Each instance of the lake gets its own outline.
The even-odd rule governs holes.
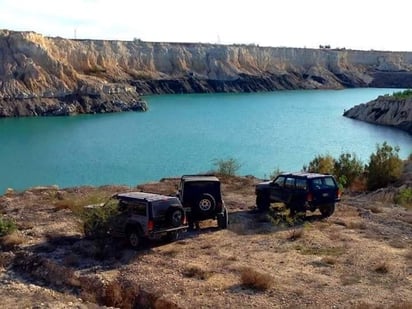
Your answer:
[[[266,177],[276,169],[284,171],[298,171],[318,154],[329,154],[337,158],[342,152],[355,152],[366,164],[370,154],[376,150],[376,145],[386,141],[391,145],[401,147],[400,156],[405,159],[412,151],[412,136],[395,129],[373,125],[342,117],[344,110],[373,99],[380,95],[394,93],[394,89],[369,89],[283,91],[247,94],[202,94],[147,96],[150,110],[145,113],[134,112],[64,117],[22,118],[0,118],[0,195],[8,188],[20,190],[33,186],[56,184],[60,187],[85,185],[122,184],[133,186],[143,182],[156,181],[163,177],[171,177],[189,173],[207,172],[214,168],[213,159],[235,158],[241,165],[240,175],[251,174],[260,177]]]

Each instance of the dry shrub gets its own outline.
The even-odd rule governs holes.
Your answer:
[[[16,232],[11,233],[13,234],[9,234],[4,236],[0,238],[0,246],[5,250],[11,250],[16,248],[16,247],[24,242],[24,237],[20,234]]]
[[[371,212],[374,213],[383,213],[384,211],[385,210],[381,207],[379,206],[374,205],[376,206],[372,206],[370,209]]]
[[[166,250],[162,252],[162,255],[169,257],[176,257],[178,254],[179,252],[180,251],[175,248],[171,248],[173,249]]]
[[[373,268],[374,271],[380,274],[385,274],[389,273],[391,268],[390,264],[386,261],[382,261],[375,265]]]
[[[244,286],[255,289],[263,291],[269,289],[273,284],[273,279],[269,274],[263,273],[254,269],[250,267],[246,267],[241,270],[241,282]]]
[[[188,265],[183,271],[183,275],[186,277],[191,278],[195,278],[201,280],[207,280],[212,274],[212,272],[205,270],[200,267],[196,265]]]
[[[157,298],[156,300],[153,307],[157,309],[180,309],[181,307],[177,305],[170,300],[168,299],[164,296]]]
[[[329,256],[325,256],[327,257],[324,257],[320,260],[323,262],[328,265],[335,265],[337,263],[337,259],[335,257]]]
[[[294,241],[303,237],[304,235],[304,229],[302,228],[293,228],[293,229],[289,231],[287,238],[288,240],[293,241]]]
[[[354,220],[356,221],[351,221],[345,222],[345,226],[349,229],[359,229],[363,230],[367,228],[366,223],[362,221]]]
[[[10,252],[0,252],[0,268],[7,268],[11,265],[12,265],[14,257],[15,257],[14,253]]]

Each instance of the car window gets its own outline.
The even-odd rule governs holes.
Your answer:
[[[307,188],[307,180],[305,179],[297,178],[296,181],[295,185],[297,189],[306,190]]]
[[[335,188],[336,186],[334,179],[331,177],[325,177],[321,178],[316,178],[312,180],[312,186],[316,189],[318,189]]]
[[[120,211],[124,211],[128,213],[133,214],[145,216],[147,215],[146,212],[146,202],[140,201],[132,201],[120,200],[119,203],[119,209]]]
[[[331,177],[325,177],[324,180],[324,185],[328,186],[329,187],[336,187],[336,185],[334,179]]]
[[[295,178],[291,177],[287,177],[285,183],[285,188],[294,188],[295,186]]]
[[[283,176],[279,176],[279,177],[275,179],[274,184],[275,184],[281,187],[284,187],[285,177]]]
[[[176,198],[169,198],[169,199],[154,201],[152,203],[152,212],[154,217],[165,215],[165,212],[171,207],[181,207],[181,205],[180,201]]]

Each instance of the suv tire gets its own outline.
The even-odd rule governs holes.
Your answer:
[[[320,204],[319,209],[323,218],[325,218],[329,217],[333,214],[335,209],[335,205],[334,203],[330,203],[330,204],[321,205]]]
[[[177,227],[181,225],[182,225],[183,220],[184,216],[184,212],[180,209],[172,208],[168,211],[168,220],[173,227]]]
[[[260,194],[256,196],[256,204],[257,208],[261,211],[265,211],[268,210],[270,205],[269,198],[262,194]]]
[[[207,193],[202,195],[198,203],[197,204],[198,208],[201,213],[207,213],[213,211],[216,205],[216,202],[214,197],[210,194]]]
[[[223,213],[217,215],[217,223],[219,228],[222,229],[227,229],[228,223],[228,215],[227,210],[228,209],[224,208]]]
[[[127,239],[129,243],[129,244],[132,248],[137,249],[141,244],[141,238],[139,230],[137,228],[133,228],[127,231]]]

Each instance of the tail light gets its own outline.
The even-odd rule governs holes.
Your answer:
[[[340,199],[342,194],[341,190],[338,188],[336,194],[338,199]]]
[[[149,220],[147,224],[147,227],[148,231],[152,231],[154,228],[154,222],[151,220]]]
[[[306,197],[306,201],[311,202],[313,201],[313,196],[311,192],[308,192]]]
[[[182,224],[184,225],[188,224],[186,215],[183,216],[183,220]]]

